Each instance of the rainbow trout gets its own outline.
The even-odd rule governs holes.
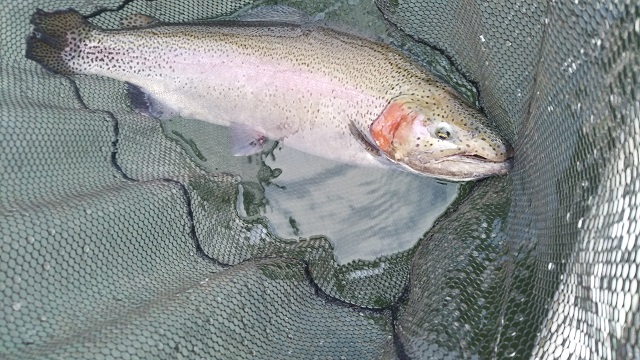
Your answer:
[[[511,169],[512,147],[489,128],[487,119],[478,110],[464,102],[452,88],[437,80],[420,66],[389,45],[325,27],[293,22],[239,21],[221,21],[203,24],[167,24],[142,15],[128,19],[122,30],[104,30],[90,23],[74,10],[47,12],[38,9],[31,19],[34,29],[27,41],[26,56],[53,72],[66,75],[80,74],[104,76],[127,82],[133,109],[158,118],[179,116],[230,126],[231,151],[237,156],[258,153],[267,138],[281,141],[286,145],[318,156],[352,164],[395,167],[433,177],[455,181],[464,181],[505,174]]]

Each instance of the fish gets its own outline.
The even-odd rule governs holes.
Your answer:
[[[126,83],[132,107],[137,112],[160,119],[179,116],[230,127],[230,151],[236,156],[247,156],[261,152],[267,139],[277,140],[290,147],[321,157],[353,165],[390,167],[449,181],[469,181],[508,173],[512,167],[514,151],[510,144],[496,133],[483,113],[463,100],[453,88],[438,79],[413,59],[387,43],[330,27],[297,20],[291,15],[285,21],[263,20],[253,12],[253,20],[221,20],[204,23],[165,23],[145,15],[134,15],[122,20],[122,29],[104,29],[94,25],[73,9],[48,12],[37,9],[30,20],[33,28],[26,41],[26,57],[52,72],[63,75],[93,75],[108,77]]]

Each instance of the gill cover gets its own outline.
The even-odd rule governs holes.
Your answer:
[[[488,125],[488,121],[479,111],[463,102],[450,93],[446,91],[437,95],[420,97],[412,95],[403,95],[393,99],[369,128],[371,138],[374,144],[385,157],[408,170],[422,174],[455,181],[466,181],[493,175],[504,175],[510,170],[513,151],[509,144],[500,138]]]
[[[370,127],[370,134],[375,143],[381,151],[394,160],[401,160],[407,156],[415,156],[419,154],[422,159],[432,159],[438,162],[452,156],[472,156],[486,161],[497,162],[502,162],[512,155],[510,146],[489,128],[487,119],[480,112],[464,103],[455,97],[437,96],[420,98],[409,95],[402,95],[392,100]]]

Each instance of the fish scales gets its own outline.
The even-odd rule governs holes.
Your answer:
[[[495,164],[504,163],[509,154],[509,146],[488,127],[482,114],[462,101],[450,87],[438,81],[429,73],[391,46],[328,28],[282,23],[250,22],[220,22],[204,25],[175,25],[159,24],[146,28],[119,30],[103,30],[92,25],[73,12],[37,13],[32,21],[36,26],[34,34],[28,41],[27,56],[60,73],[106,76],[136,85],[180,115],[222,125],[242,124],[272,139],[283,140],[286,145],[320,156],[348,163],[366,165],[385,165],[383,158],[415,172],[430,174],[428,168],[443,162],[461,160],[453,157],[467,156],[463,160],[481,170],[465,170],[465,175],[441,174],[443,179],[464,180],[485,176],[481,165],[492,167],[492,173],[505,173],[504,166],[498,170]],[[362,147],[362,138],[381,150],[379,158]],[[447,129],[447,140],[435,135],[445,124]],[[493,164],[481,164],[467,154],[487,160]],[[350,123],[365,136],[354,137]],[[57,36],[57,43],[47,38]],[[57,16],[55,25],[50,20]]]
[[[351,120],[363,128],[379,115],[392,98],[420,83],[416,80],[435,82],[386,45],[327,29],[309,29],[293,25],[274,26],[267,24],[251,24],[251,26],[161,26],[148,29],[112,31],[94,31],[91,37],[82,40],[76,56],[68,63],[78,73],[106,76],[136,84],[146,89],[183,116],[196,118],[222,125],[238,122],[255,127],[269,137],[284,140],[285,144],[321,156],[326,146],[342,143],[341,139],[349,136],[348,125]],[[309,141],[321,134],[325,144],[321,149]],[[363,152],[362,159],[353,159],[351,154],[342,161],[369,160]],[[328,134],[329,129],[338,130],[337,138]],[[255,117],[260,117],[259,126],[255,124]],[[371,164],[379,163],[372,158]]]
[[[334,92],[349,95],[365,95],[376,99],[380,106],[384,106],[394,97],[411,87],[412,83],[419,85],[418,79],[425,81],[424,74],[416,71],[415,66],[396,54],[388,52],[384,45],[367,41],[355,41],[348,35],[328,30],[313,31],[293,26],[289,27],[255,26],[251,28],[231,28],[204,26],[196,27],[171,26],[133,31],[115,31],[95,34],[70,64],[78,73],[102,75],[136,83],[149,88],[162,84],[166,87],[174,86],[176,92],[185,90],[185,79],[191,80],[208,72],[218,78],[223,69],[238,76],[238,81],[227,87],[241,89],[250,88],[260,83],[246,78],[247,74],[262,73],[270,85],[283,87],[282,78],[300,78],[315,82],[310,84],[296,84],[314,89],[317,83],[328,83]],[[200,81],[194,85],[215,90],[221,85],[214,78],[212,83]],[[369,110],[371,116],[368,120],[375,119],[383,108]],[[182,64],[195,67],[193,69],[183,69]],[[284,99],[285,106],[290,103],[289,99]]]

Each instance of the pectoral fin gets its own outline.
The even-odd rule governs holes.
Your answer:
[[[358,142],[367,152],[375,157],[383,157],[380,151],[366,136],[366,135],[361,132],[353,122],[349,122],[349,129],[351,133]]]
[[[262,151],[265,143],[267,141],[267,137],[263,134],[243,124],[236,123],[232,123],[229,130],[229,140],[231,151],[234,156],[247,156],[256,154]]]

